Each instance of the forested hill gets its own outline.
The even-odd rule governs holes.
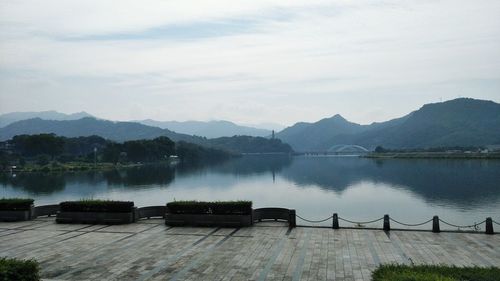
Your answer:
[[[199,145],[206,147],[211,147],[237,153],[267,153],[278,152],[287,153],[291,152],[290,146],[276,139],[275,140],[260,137],[242,136],[225,137],[210,139],[202,137],[180,134],[169,130],[137,123],[133,122],[115,122],[91,118],[84,118],[77,120],[66,120],[62,121],[50,120],[43,120],[39,118],[34,118],[13,123],[3,128],[0,128],[0,141],[4,141],[19,135],[50,134],[71,138],[85,136],[99,136],[111,141],[122,142],[134,140],[151,139],[163,136],[168,138],[176,142],[182,141]]]
[[[290,153],[294,151],[289,144],[284,143],[278,139],[270,139],[261,137],[241,136],[234,136],[232,137],[224,137],[212,139],[208,140],[211,147],[225,150],[234,152],[247,153]]]
[[[70,137],[89,136],[96,135],[113,141],[122,142],[131,140],[148,139],[152,139],[161,136],[166,136],[175,141],[181,140],[196,143],[203,142],[204,138],[175,133],[169,130],[145,125],[133,122],[116,122],[88,117],[75,120],[45,120],[36,118],[15,122],[3,128],[0,128],[0,140],[6,140],[18,135],[28,135],[46,133],[52,133],[59,136]]]
[[[140,162],[148,163],[165,161],[169,160],[171,155],[177,155],[179,160],[188,162],[209,161],[218,161],[227,159],[235,155],[226,151],[212,148],[207,148],[199,145],[187,143],[182,141],[175,143],[167,137],[162,136],[154,139],[146,140],[136,140],[119,143],[107,140],[101,137],[97,136],[70,138],[57,136],[53,134],[40,134],[36,135],[19,135],[8,141],[8,148],[9,152],[0,149],[0,163],[2,171],[11,165],[18,165],[27,162],[35,162],[39,165],[45,165],[52,161],[59,163],[77,162],[81,163],[88,162],[119,163],[135,163]]]
[[[292,145],[293,149],[297,151],[324,151],[335,145],[342,144],[350,144],[361,145],[367,148],[372,149],[379,145],[388,148],[419,148],[465,146],[480,146],[500,144],[500,104],[490,101],[461,98],[444,102],[425,105],[421,108],[403,117],[385,122],[368,125],[361,125],[347,121],[339,115],[312,123],[298,123],[278,133],[276,137]]]

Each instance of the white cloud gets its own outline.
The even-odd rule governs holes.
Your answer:
[[[301,120],[313,120],[338,113],[358,122],[380,121],[403,114],[427,102],[464,95],[499,100],[500,62],[497,55],[500,45],[500,26],[496,23],[500,10],[500,2],[491,0],[471,1],[298,1],[26,1],[1,2],[0,7],[0,70],[8,74],[0,78],[0,111],[55,109],[66,111],[87,110],[95,114],[112,119],[135,119],[153,117],[159,119],[227,119],[248,123],[271,121],[289,124]],[[187,38],[179,38],[175,35],[148,37],[152,30],[168,27],[182,31],[193,33]],[[197,36],[197,28],[218,21],[213,34]],[[220,32],[234,22],[248,27],[229,33]],[[41,89],[26,82],[25,73],[30,73],[30,79],[45,83]],[[36,104],[26,102],[27,98],[42,93],[45,99]],[[477,80],[487,81],[492,87],[478,86]],[[105,100],[114,104],[113,108],[105,103],[96,104],[94,100]],[[384,113],[372,118],[384,108]]]

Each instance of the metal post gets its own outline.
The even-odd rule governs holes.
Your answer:
[[[339,225],[338,214],[336,213],[334,213],[332,217],[332,228],[335,229],[339,229]]]
[[[440,231],[439,221],[439,217],[438,216],[434,216],[433,219],[433,223],[432,232],[437,233],[441,232]]]
[[[390,231],[390,219],[388,214],[386,214],[384,215],[383,224],[383,230],[386,231]]]
[[[488,234],[494,234],[493,223],[492,219],[493,218],[489,217],[487,218],[486,219],[486,228],[485,233]]]
[[[289,214],[289,227],[291,228],[295,228],[296,226],[296,211],[294,209],[290,209]]]

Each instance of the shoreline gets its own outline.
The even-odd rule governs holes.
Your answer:
[[[70,162],[68,163],[58,163],[55,165],[50,164],[42,166],[38,165],[33,165],[29,164],[22,168],[8,169],[1,171],[3,173],[34,173],[67,172],[95,171],[106,171],[116,169],[124,169],[136,167],[140,167],[146,165],[169,164],[172,162],[139,163],[121,164],[105,163],[101,163],[93,164],[95,163],[77,162]]]
[[[469,159],[492,160],[500,160],[500,153],[456,153],[434,152],[396,152],[394,153],[389,152],[385,153],[372,153],[365,155],[360,155],[361,158],[384,159],[461,159],[465,160]]]

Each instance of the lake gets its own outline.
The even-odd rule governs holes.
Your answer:
[[[36,200],[35,205],[54,204],[62,201],[86,198],[102,199],[133,200],[137,206],[161,205],[174,200],[253,200],[254,208],[265,207],[283,207],[296,209],[298,215],[308,219],[318,220],[329,217],[335,212],[340,217],[359,221],[375,219],[387,214],[397,220],[409,223],[422,222],[436,215],[454,224],[471,224],[482,221],[488,216],[500,222],[500,160],[372,159],[353,157],[315,157],[275,155],[246,156],[211,166],[161,165],[144,166],[116,171],[24,174],[3,174],[0,178],[0,197],[30,197]],[[381,222],[365,225],[381,227]],[[298,224],[311,224],[298,219]],[[430,229],[432,225],[428,224],[422,228]],[[344,226],[353,226],[347,223],[340,223]],[[329,225],[332,221],[328,221],[322,225]]]

